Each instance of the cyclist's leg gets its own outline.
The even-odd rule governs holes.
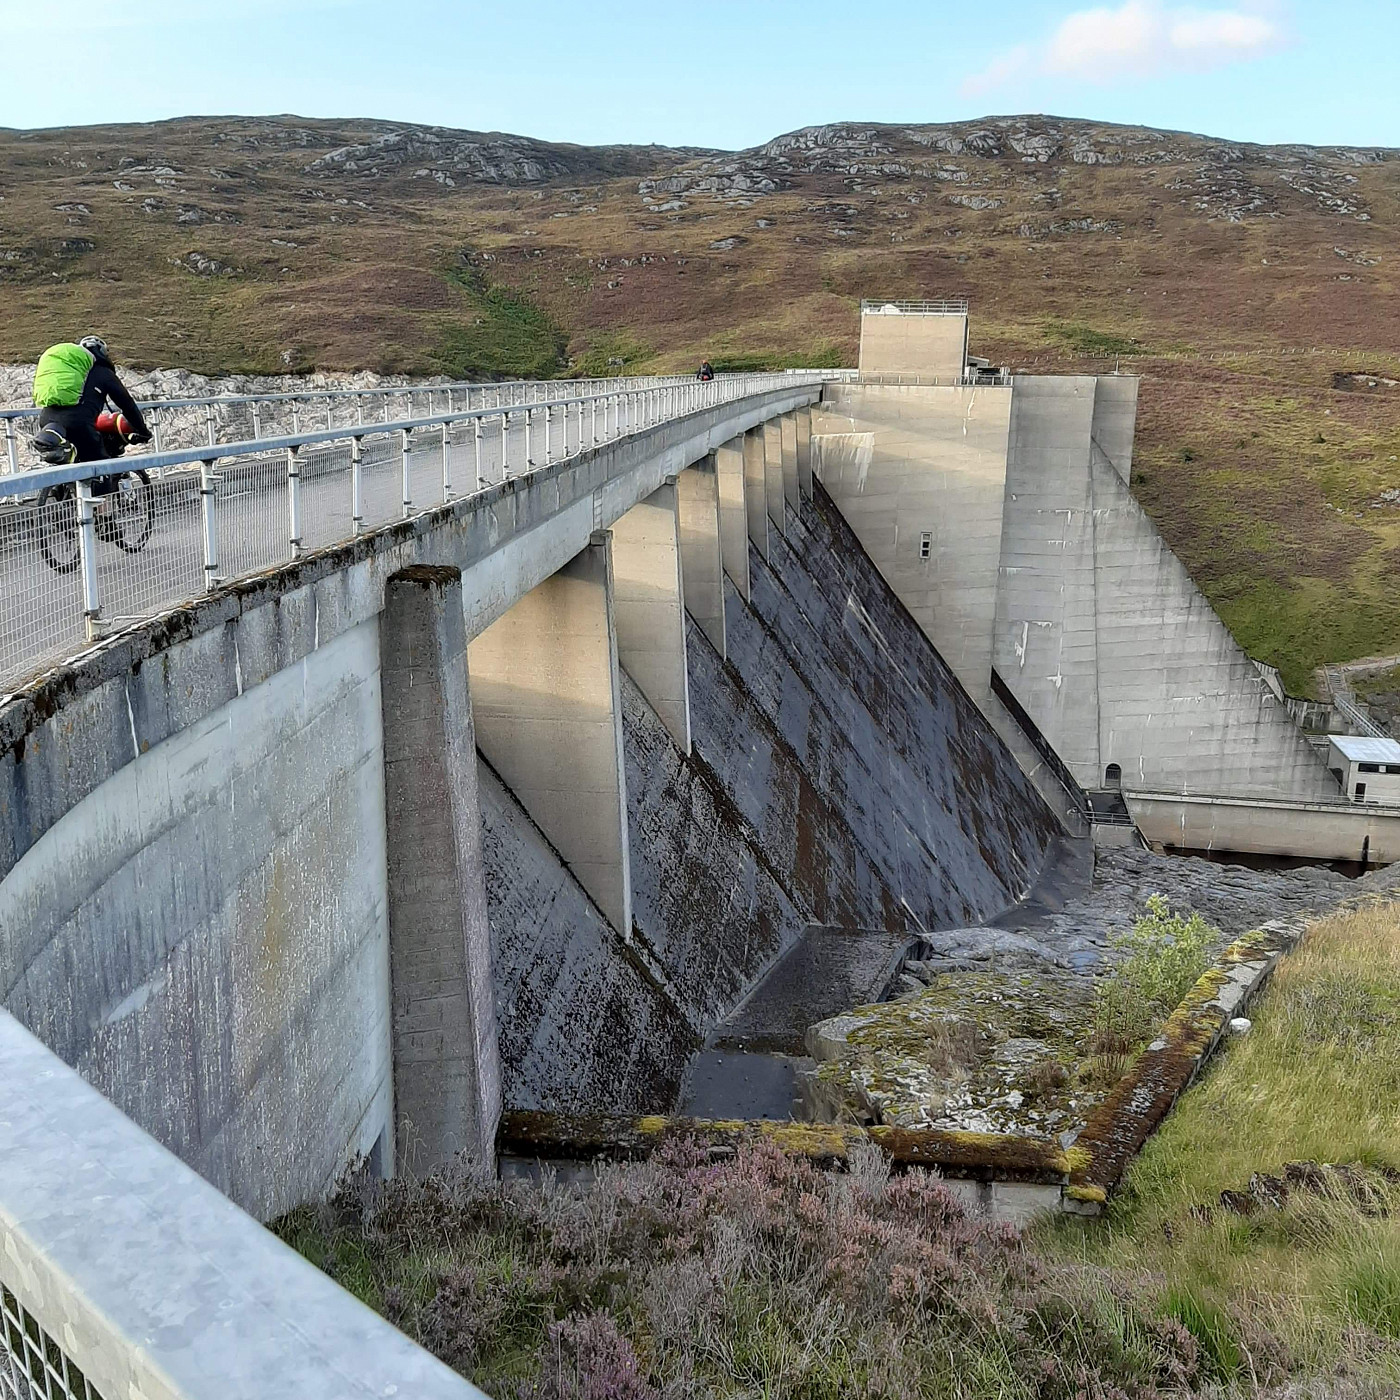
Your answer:
[[[110,454],[90,415],[79,404],[71,407],[47,407],[40,411],[40,426],[55,427],[74,448],[77,462],[92,462],[109,460]],[[93,480],[93,494],[99,496],[109,494],[115,487],[115,478]]]

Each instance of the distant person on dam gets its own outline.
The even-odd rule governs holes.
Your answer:
[[[712,380],[715,376],[715,372],[711,364],[708,360],[703,360],[695,378],[702,381],[707,381]]]
[[[45,351],[36,366],[33,394],[41,429],[55,430],[72,448],[70,460],[78,462],[104,461],[113,455],[96,424],[109,399],[127,420],[131,442],[149,442],[151,435],[138,406],[118,377],[103,339],[90,335],[78,343],[60,343]]]

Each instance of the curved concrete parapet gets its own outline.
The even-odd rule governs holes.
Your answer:
[[[258,1400],[281,1395],[304,1400],[368,1400],[397,1395],[422,1400],[480,1400],[482,1393],[348,1294],[151,1139],[7,1015],[0,1010],[0,1301],[15,1320],[43,1333],[28,1347],[16,1347],[15,1328],[0,1326],[0,1392],[179,1400]],[[67,1386],[53,1387],[44,1377],[44,1360]],[[74,1366],[93,1391],[73,1381]]]

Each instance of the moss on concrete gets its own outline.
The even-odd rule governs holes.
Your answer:
[[[815,1102],[832,1117],[913,1127],[1055,1136],[1078,1125],[1096,1093],[1073,1073],[1093,1015],[1087,985],[1047,972],[943,973],[926,991],[899,1000],[862,1007],[823,1023],[809,1036],[809,1049],[822,1062],[815,1073]]]

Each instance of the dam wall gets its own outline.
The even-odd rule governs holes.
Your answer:
[[[633,901],[632,938],[625,939],[593,908],[565,864],[500,784],[490,783],[485,844],[506,1102],[511,1108],[660,1112],[672,1107],[686,1060],[811,923],[907,932],[986,921],[1022,898],[1038,876],[1060,827],[819,487],[768,539],[769,559],[751,549],[751,602],[725,584],[726,660],[691,619],[688,636],[692,752],[687,756],[626,674],[623,697]]]
[[[1153,790],[1315,801],[1339,797],[1336,783],[1131,494],[1123,451],[1127,440],[1124,380],[1108,379],[1102,405],[1098,378],[1018,378],[1015,383],[993,665],[1085,789],[1121,786]]]
[[[431,1026],[395,1029],[391,991],[391,889],[386,848],[385,746],[380,623],[389,581],[425,564],[459,574],[465,634],[470,639],[587,548],[591,539],[674,475],[753,425],[811,402],[816,390],[798,384],[682,417],[237,584],[129,630],[36,682],[0,708],[0,1003],[146,1130],[239,1204],[263,1219],[321,1195],[356,1155],[387,1171],[395,1168],[393,1063],[442,1064]],[[404,886],[439,875],[420,861]],[[419,1010],[435,1004],[424,982]]]
[[[380,1171],[415,1170],[463,1148],[488,1152],[496,1105],[668,1109],[687,1058],[814,921],[902,932],[992,917],[1031,887],[1057,835],[1057,824],[826,498],[800,494],[806,432],[785,419],[816,392],[800,385],[678,419],[232,586],[135,628],[39,681],[0,710],[0,1002],[136,1122],[241,1206],[264,1219],[324,1193],[357,1155]],[[680,474],[734,459],[740,440],[761,458],[761,542],[722,537],[720,481],[679,483]],[[600,823],[574,821],[580,792],[621,825],[604,863],[592,858]],[[700,621],[679,610],[685,560],[707,538],[706,568],[691,571]],[[571,733],[616,734],[616,744],[554,742]],[[512,788],[492,754],[505,755],[528,780]]]
[[[237,633],[222,627],[193,640],[181,666],[159,657],[64,708],[64,726],[87,743],[66,755],[49,733],[31,736],[22,755],[20,799],[34,816],[63,784],[110,766],[112,773],[52,826],[0,882],[0,989],[7,1009],[116,1105],[208,1180],[262,1218],[325,1189],[354,1154],[371,1155],[391,1115],[384,787],[377,620],[370,617],[294,660],[309,611],[273,603]],[[190,695],[189,682],[197,673],[203,692]]]
[[[1036,743],[1048,744],[1077,786],[1088,792],[1108,787],[1305,801],[1337,800],[1338,786],[1130,493],[1137,380],[1121,376],[1016,377],[1010,387],[962,388],[851,383],[830,386],[814,419],[814,464],[847,520],[898,594],[1028,770],[1044,778]],[[1022,732],[991,688],[994,671],[1036,733]]]
[[[989,694],[992,644],[996,610],[1012,389],[836,384],[829,386],[814,417],[821,481],[854,533],[906,607],[970,694],[981,703]]]

